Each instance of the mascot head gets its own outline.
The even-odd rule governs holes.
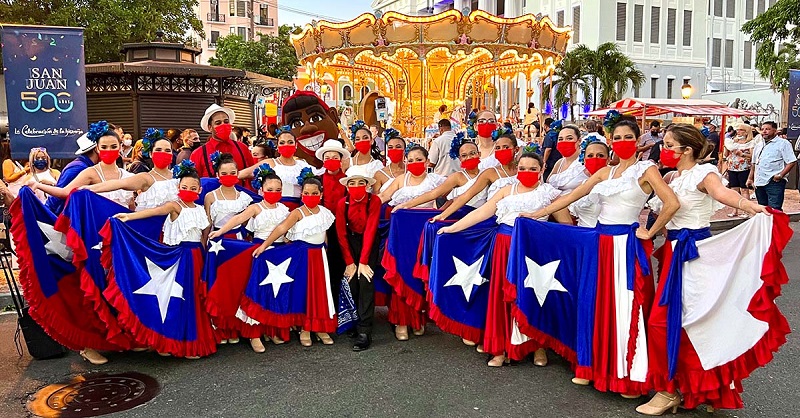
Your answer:
[[[319,96],[310,91],[299,90],[284,101],[282,109],[282,123],[290,127],[297,140],[297,156],[315,167],[322,167],[322,162],[315,155],[315,151],[320,148],[326,139],[339,139],[339,133],[338,123],[339,119],[337,110],[328,106]],[[274,136],[274,127],[270,127],[271,132]]]

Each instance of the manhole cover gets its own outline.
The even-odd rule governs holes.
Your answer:
[[[35,393],[27,404],[28,410],[34,414],[43,417],[75,418],[86,417],[92,417],[127,410],[143,404],[154,398],[160,392],[160,386],[154,378],[140,373],[132,373],[110,374],[100,373],[81,375],[76,377],[69,382],[49,385]]]

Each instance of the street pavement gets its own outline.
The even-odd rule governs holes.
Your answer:
[[[246,341],[234,346],[221,346],[218,354],[199,360],[163,358],[153,353],[110,353],[108,365],[92,366],[73,352],[61,359],[36,361],[26,354],[19,358],[13,344],[16,321],[15,315],[0,316],[0,418],[29,416],[24,406],[28,396],[47,384],[68,380],[76,375],[89,372],[113,373],[138,371],[155,377],[161,384],[161,393],[147,404],[112,416],[133,418],[158,417],[471,417],[636,417],[635,407],[647,399],[630,400],[570,383],[572,375],[565,361],[551,353],[548,367],[536,367],[529,361],[501,368],[488,368],[485,356],[429,324],[427,335],[400,342],[395,340],[382,312],[376,328],[373,349],[355,354],[347,337],[337,337],[335,346],[324,346],[319,343],[310,348],[302,348],[296,340],[280,346],[268,345],[265,354],[254,354]],[[744,384],[745,410],[708,412],[704,410],[679,411],[679,417],[798,417],[800,391],[793,381],[800,373],[800,344],[793,334],[768,367],[757,370]],[[800,326],[800,233],[800,225],[791,223],[796,235],[784,253],[784,261],[791,278],[778,302],[793,328]]]

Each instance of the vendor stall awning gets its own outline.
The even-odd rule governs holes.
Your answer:
[[[608,107],[585,113],[584,116],[604,116],[609,110],[615,110],[621,113],[637,117],[641,117],[643,113],[648,117],[671,113],[693,116],[756,116],[760,115],[759,113],[742,109],[732,108],[721,103],[710,100],[696,99],[659,99],[627,98],[613,103]]]

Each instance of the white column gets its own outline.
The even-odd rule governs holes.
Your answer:
[[[478,4],[478,8],[481,10],[487,11],[488,13],[493,14],[496,12],[496,5],[498,0],[479,0]],[[499,1],[503,1],[505,0],[501,0]]]
[[[454,9],[460,12],[463,11],[463,8],[469,5],[469,0],[454,0]]]

